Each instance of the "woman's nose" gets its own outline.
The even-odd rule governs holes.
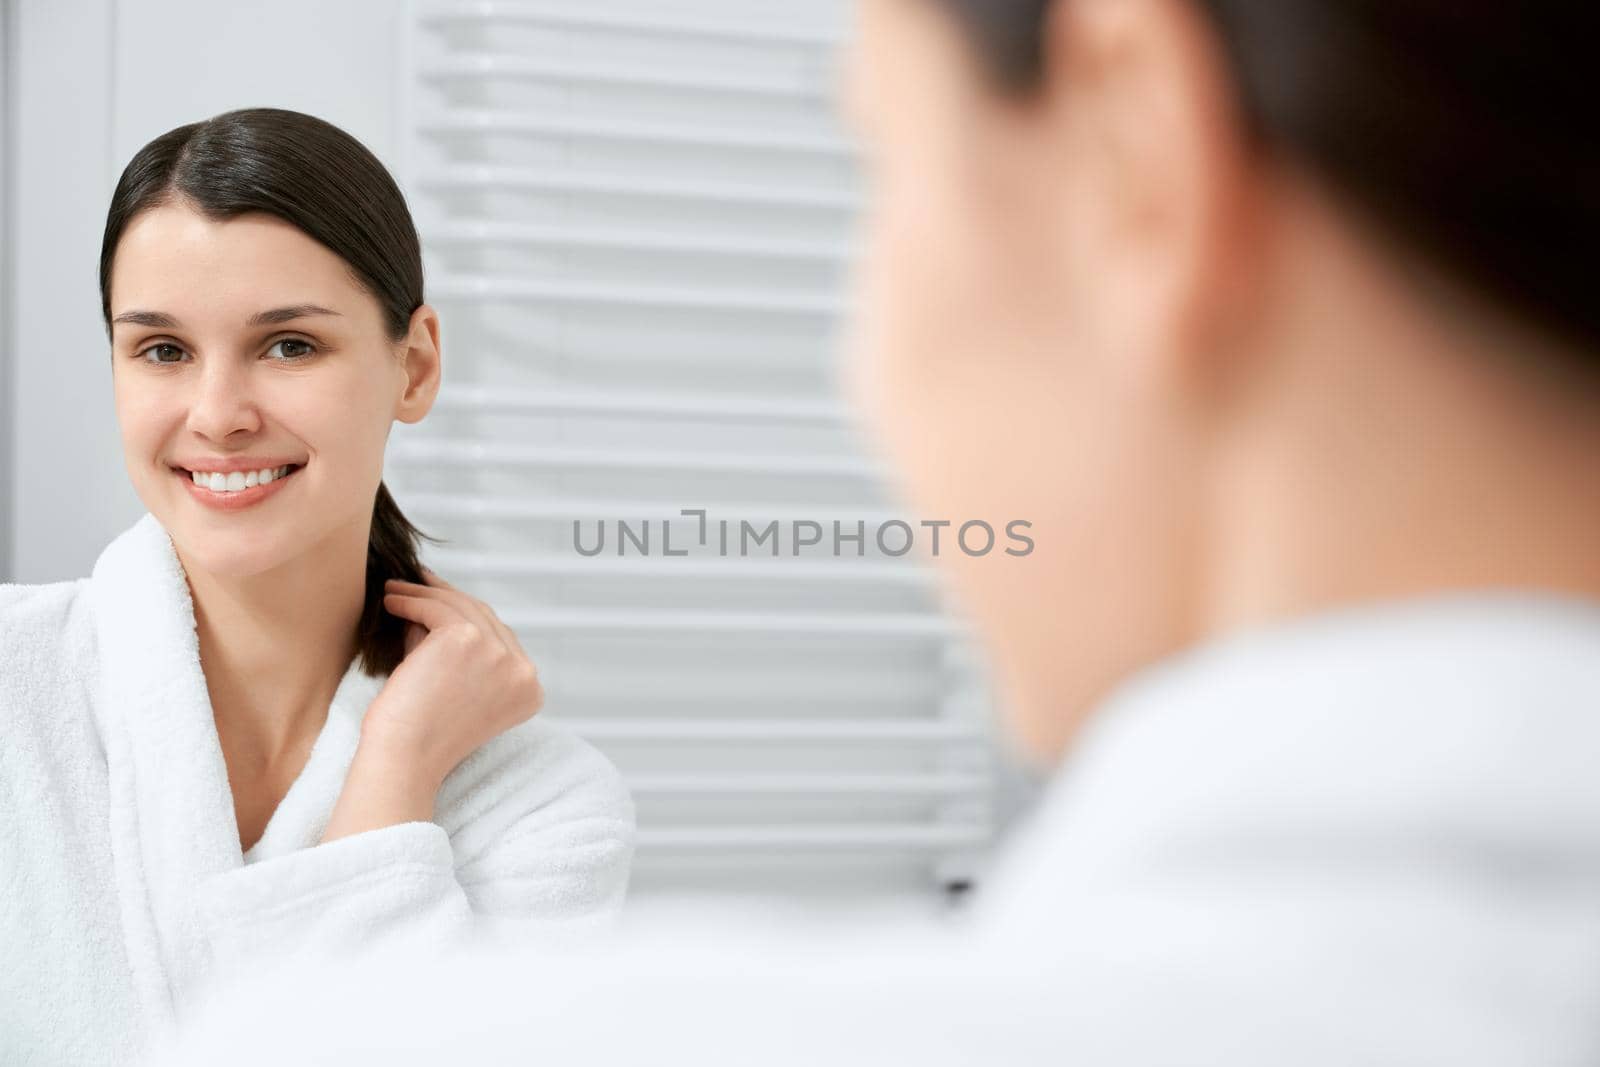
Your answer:
[[[259,427],[259,412],[248,368],[226,359],[212,359],[205,362],[193,378],[194,386],[189,398],[187,422],[189,430],[211,439],[222,440],[237,430],[253,430]]]

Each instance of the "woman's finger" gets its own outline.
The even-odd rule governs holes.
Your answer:
[[[425,638],[428,632],[427,628],[418,623],[407,621],[403,643],[403,657],[409,655]]]
[[[494,615],[491,609],[481,601],[445,583],[434,574],[424,568],[425,575],[430,576],[437,584],[422,585],[395,580],[395,584],[405,586],[407,594],[442,600],[455,606],[468,619],[477,623],[486,633],[495,637],[510,652],[516,654],[521,651],[509,631]]]
[[[466,617],[453,605],[442,600],[396,592],[389,592],[384,595],[384,608],[392,614],[419,623],[431,631],[462,621]]]
[[[385,606],[392,614],[409,619],[431,631],[447,624],[457,623],[465,618],[453,603],[438,598],[391,592],[385,595]],[[527,660],[511,631],[491,611],[487,611],[490,632],[500,637],[509,653],[523,660]],[[404,654],[409,655],[421,638],[413,640],[408,632]],[[539,684],[535,710],[543,703],[543,686]],[[482,633],[483,625],[472,618],[466,618]],[[535,680],[537,685],[537,668],[534,666]]]
[[[538,665],[534,665],[513,630],[486,603],[461,591],[424,566],[422,573],[429,581],[430,585],[417,585],[412,582],[394,582],[408,589],[414,589],[421,598],[433,597],[448,601],[465,609],[475,609],[474,616],[482,620],[506,647],[506,651],[519,659],[528,659],[534,670],[534,675],[538,675]]]
[[[482,614],[485,620],[500,637],[507,650],[517,655],[525,655],[514,633],[510,628],[486,602],[463,593],[459,595],[470,601],[475,606],[482,609]],[[445,588],[460,593],[446,583]],[[437,579],[433,572],[427,571],[429,575]]]

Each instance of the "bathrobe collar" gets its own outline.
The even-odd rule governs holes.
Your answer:
[[[194,608],[187,579],[167,532],[148,512],[102,551],[89,582],[99,661],[95,716],[105,742],[109,776],[114,863],[136,983],[154,1018],[172,1020],[209,970],[209,952],[197,924],[190,893],[206,879],[244,865],[230,785],[200,658]],[[366,676],[356,656],[342,677],[306,767],[272,817],[251,858],[316,845],[338,795],[358,739],[361,716],[386,679]]]

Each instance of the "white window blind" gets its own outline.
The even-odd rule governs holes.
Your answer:
[[[997,765],[985,683],[962,624],[944,608],[920,549],[899,557],[879,551],[877,530],[900,514],[836,396],[834,367],[857,204],[855,158],[834,114],[836,48],[850,21],[845,4],[765,5],[688,1],[649,8],[600,4],[415,2],[410,10],[402,178],[423,238],[429,298],[441,311],[446,374],[436,411],[418,427],[396,427],[386,476],[404,512],[450,544],[425,551],[430,564],[493,603],[541,668],[549,715],[591,740],[622,768],[639,803],[640,841],[632,892],[687,890],[928,894],[970,884],[995,836]]]

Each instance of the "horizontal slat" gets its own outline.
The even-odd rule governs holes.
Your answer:
[[[434,80],[459,80],[513,78],[562,84],[627,86],[685,90],[732,95],[814,99],[827,98],[831,90],[819,71],[763,70],[732,71],[705,69],[671,69],[657,65],[609,63],[544,56],[527,56],[486,53],[458,53],[422,62],[419,66],[421,77]]]
[[[519,520],[576,519],[679,520],[683,503],[600,498],[541,495],[513,498],[483,494],[440,493],[403,490],[396,497],[404,512],[454,518]],[[784,523],[805,519],[821,523],[831,536],[832,522],[839,521],[842,528],[853,533],[858,520],[868,531],[901,517],[877,509],[841,510],[837,505],[713,502],[697,501],[693,507],[706,509],[709,524],[725,518],[733,531],[741,519],[763,525],[774,520]],[[394,449],[401,443],[392,442],[389,448]]]
[[[438,393],[434,410],[451,410],[546,413],[619,414],[770,423],[775,420],[798,422],[841,423],[846,420],[845,410],[837,401],[722,392],[693,393],[680,390],[656,390],[589,388],[569,386],[527,387],[452,384]]]
[[[917,796],[965,796],[987,792],[991,785],[990,778],[980,774],[782,774],[756,773],[646,774],[627,775],[627,784],[634,794],[708,795],[760,795],[787,794]]]
[[[593,718],[569,715],[553,717],[578,734],[596,742],[779,743],[838,743],[939,744],[979,742],[986,737],[984,724],[968,720],[770,719],[708,719],[670,718],[655,719]]]
[[[723,581],[756,580],[804,583],[821,582],[860,582],[924,586],[931,584],[932,576],[929,570],[904,563],[871,561],[799,562],[792,557],[775,559],[735,559],[731,558],[579,556],[435,551],[429,555],[429,565],[441,573],[466,576],[515,577],[599,577],[688,578]]]
[[[773,679],[779,668],[746,663],[739,670],[723,669],[708,671],[701,665],[677,661],[668,669],[645,667],[636,672],[619,673],[614,662],[596,659],[574,650],[552,651],[538,657],[552,714],[565,715],[568,708],[583,708],[575,714],[587,719],[612,720],[597,708],[635,709],[649,703],[650,715],[716,718],[705,713],[708,707],[724,707],[773,719],[801,714],[808,723],[817,717],[838,719],[845,713],[826,709],[844,709],[856,716],[861,708],[898,709],[925,721],[930,710],[964,682],[961,674],[948,669],[909,670],[889,665],[864,671],[859,666],[837,676],[822,672],[782,669],[781,687]]]
[[[556,608],[505,608],[497,613],[509,627],[532,630],[593,631],[692,632],[742,636],[803,634],[863,638],[947,640],[960,632],[957,622],[945,616],[913,613],[684,611],[645,609]]]
[[[775,44],[832,45],[844,39],[843,30],[772,19],[770,10],[755,8],[740,18],[698,16],[693,13],[652,10],[629,11],[590,5],[480,0],[474,3],[430,3],[418,10],[421,22],[439,24],[517,22],[634,32],[661,35]]]
[[[732,204],[820,209],[853,213],[859,205],[859,197],[850,191],[825,188],[699,180],[685,181],[615,172],[564,171],[503,165],[458,164],[429,170],[418,177],[419,186],[437,190],[509,190],[550,192],[564,194],[599,194],[647,199],[700,201],[712,204]]]
[[[505,442],[444,438],[392,440],[387,454],[392,459],[453,465],[488,465],[575,468],[607,468],[623,470],[662,470],[829,476],[875,479],[882,477],[879,467],[863,458],[844,456],[681,451],[643,447],[631,448],[602,448],[562,445],[528,445]]]
[[[427,284],[430,298],[490,300],[514,299],[545,303],[818,316],[835,317],[843,311],[843,303],[837,296],[826,294],[785,293],[773,290],[734,290],[588,283],[486,276],[454,275],[432,280]]]
[[[455,109],[417,122],[417,131],[429,135],[506,134],[563,139],[594,140],[651,145],[669,145],[794,153],[852,158],[856,149],[838,134],[778,128],[732,127],[676,123],[663,120],[636,121],[567,115],[552,112],[481,109]]]
[[[641,228],[609,229],[600,226],[538,225],[486,220],[447,220],[430,227],[423,239],[424,247],[447,245],[493,246],[510,244],[629,251],[644,251],[697,255],[804,260],[843,264],[852,254],[844,241],[761,238],[744,234],[719,234],[703,232],[654,232]]]
[[[888,824],[884,825],[856,825],[773,825],[674,827],[641,827],[637,833],[638,846],[649,849],[698,849],[781,848],[938,850],[981,847],[988,843],[991,831],[983,825]]]

